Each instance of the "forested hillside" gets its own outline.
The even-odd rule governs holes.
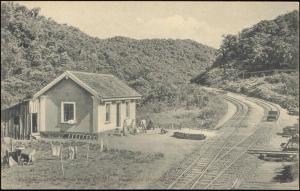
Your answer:
[[[219,53],[214,66],[219,66],[229,68],[235,68],[243,70],[252,71],[271,69],[296,68],[299,64],[298,54],[299,46],[299,11],[294,11],[287,14],[279,16],[276,19],[267,21],[265,20],[249,28],[244,29],[237,35],[226,35],[220,48]]]
[[[217,52],[216,62],[206,71],[201,73],[190,81],[205,85],[212,86],[232,91],[239,92],[249,95],[258,97],[275,102],[286,108],[299,107],[299,73],[297,72],[299,68],[299,11],[295,11],[279,16],[275,20],[262,21],[251,27],[243,30],[237,35],[225,35],[223,42],[220,48]],[[294,69],[296,73],[288,74],[277,74],[265,77],[252,77],[248,79],[243,79],[241,74],[245,72],[260,71],[272,69]]]
[[[178,89],[183,84],[187,84],[191,78],[196,76],[200,72],[211,66],[215,58],[215,49],[209,47],[190,40],[176,40],[164,39],[138,40],[122,37],[116,37],[108,39],[100,39],[89,36],[82,32],[78,29],[64,24],[59,24],[49,18],[39,15],[40,8],[35,8],[30,10],[23,6],[10,2],[1,2],[1,108],[5,107],[37,91],[57,76],[66,70],[75,70],[99,73],[110,73],[115,75],[144,95],[144,101],[155,100],[163,101],[170,98],[179,91],[186,92]]]
[[[218,75],[219,77],[230,78],[237,77],[243,71],[249,72],[254,71],[258,71],[272,69],[299,69],[299,11],[294,11],[280,16],[273,20],[264,20],[249,28],[243,29],[238,35],[230,35],[232,34],[225,35],[222,43],[220,47],[217,51],[217,56],[215,61],[211,68],[204,72],[192,80],[194,82],[202,82],[209,81],[210,73],[216,73],[216,71],[210,71],[218,68],[224,70]],[[212,79],[216,79],[213,76]]]

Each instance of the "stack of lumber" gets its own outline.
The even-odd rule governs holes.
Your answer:
[[[193,134],[178,132],[174,132],[173,137],[180,138],[180,139],[184,139],[199,140],[203,140],[207,137],[203,134]]]

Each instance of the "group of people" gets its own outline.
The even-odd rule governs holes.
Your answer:
[[[152,130],[150,129],[154,130],[155,128],[155,126],[152,120],[150,120],[148,124],[147,124],[145,119],[144,119],[142,120],[141,120],[138,126],[138,129],[142,129],[140,130],[144,133],[148,132],[146,131],[148,130]],[[125,132],[125,130],[131,131],[129,130],[135,130],[136,133],[137,129],[136,126],[135,121],[131,121],[125,120],[124,123],[123,128],[123,132]]]
[[[146,121],[147,120],[141,120],[140,125],[140,126],[145,134],[147,131],[148,130],[152,130],[150,129],[154,130],[155,128],[154,124],[151,119],[148,124],[147,126]]]
[[[155,125],[151,119],[149,121],[147,125],[146,119],[143,119],[139,122],[137,127],[136,128],[135,120],[130,120],[126,119],[124,122],[123,127],[123,131],[122,129],[121,133],[122,131],[124,136],[125,134],[126,129],[128,132],[132,134],[136,134],[138,132],[147,133],[147,130],[154,130],[156,128],[161,128],[156,126]],[[163,134],[167,133],[168,131],[166,129],[162,128],[161,129],[160,133]]]

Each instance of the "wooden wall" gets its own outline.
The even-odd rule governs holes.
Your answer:
[[[5,110],[1,111],[1,132],[5,133],[4,134],[3,136],[10,137],[17,139],[29,139],[31,132],[31,123],[30,125],[31,118],[30,120],[29,106],[28,102],[23,102]]]

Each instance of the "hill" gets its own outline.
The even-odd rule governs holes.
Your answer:
[[[225,35],[223,42],[218,52],[215,63],[207,71],[200,73],[197,77],[192,79],[191,81],[199,84],[217,87],[269,100],[277,103],[286,108],[299,107],[299,74],[297,71],[299,67],[299,11],[294,11],[283,15],[279,16],[273,20],[266,21],[262,21],[251,27],[243,30],[237,35]],[[296,71],[291,74],[275,74],[268,76],[252,77],[247,79],[243,79],[243,72],[261,71],[272,69],[291,69]]]
[[[108,39],[101,39],[92,37],[87,35],[76,28],[65,24],[58,24],[50,18],[46,18],[39,14],[40,8],[29,9],[23,6],[10,2],[1,2],[1,109],[25,97],[29,96],[40,89],[50,81],[66,70],[74,70],[99,73],[110,73],[125,81],[144,96],[144,102],[150,101],[156,99],[160,101],[172,97],[172,95],[178,93],[178,87],[188,84],[190,79],[194,77],[200,72],[211,66],[215,58],[215,49],[190,40],[152,39],[138,40],[122,37],[116,37]]]
[[[267,20],[262,21],[252,27],[244,29],[237,35],[225,35],[223,42],[218,52],[219,52],[218,56],[214,65],[227,68],[236,68],[240,70],[252,71],[274,69],[296,69],[299,65],[298,53],[299,51],[299,11],[294,11],[284,15],[280,15],[276,19],[267,21]]]

